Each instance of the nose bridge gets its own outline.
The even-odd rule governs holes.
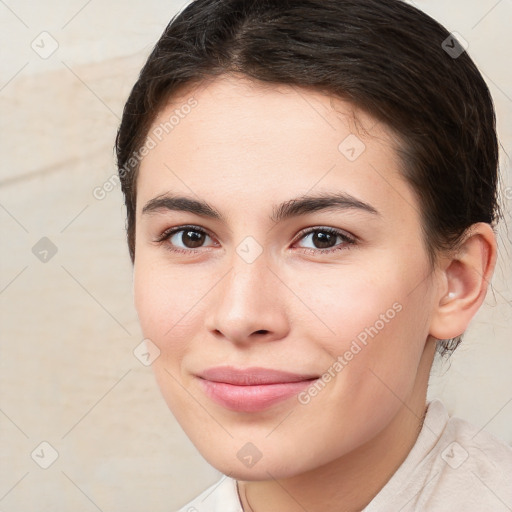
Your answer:
[[[245,235],[235,247],[231,255],[230,263],[231,271],[227,277],[226,275],[225,294],[233,294],[240,300],[253,300],[252,294],[263,288],[263,284],[268,278],[267,274],[271,273],[269,268],[270,262],[270,252],[264,248],[261,234],[257,239],[252,235]]]
[[[241,342],[247,341],[252,333],[273,333],[272,336],[281,337],[286,323],[278,306],[276,293],[277,281],[271,269],[271,263],[270,259],[261,246],[257,245],[254,240],[244,240],[235,250],[230,261],[230,270],[219,285],[218,290],[214,297],[209,321],[207,327],[212,331],[221,332],[228,340]]]
[[[258,249],[252,241],[243,241],[236,249],[231,261],[231,270],[226,279],[223,291],[223,295],[229,304],[231,310],[242,309],[248,306],[252,308],[258,308],[258,304],[264,297],[265,292],[269,287],[264,285],[268,283],[270,271],[268,257],[263,251],[263,248]]]

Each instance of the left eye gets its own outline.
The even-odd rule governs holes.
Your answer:
[[[315,245],[320,245],[320,248],[315,247],[311,248],[304,248],[308,251],[328,253],[337,250],[345,249],[347,245],[351,245],[356,242],[354,238],[343,232],[333,228],[326,228],[315,228],[302,233],[302,235],[299,240],[305,240],[309,237],[311,242]],[[338,238],[342,240],[342,243],[336,244]]]

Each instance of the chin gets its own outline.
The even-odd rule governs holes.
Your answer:
[[[251,442],[242,443],[235,441],[229,446],[219,443],[214,451],[210,445],[207,449],[199,445],[195,446],[207,462],[220,472],[234,479],[249,481],[258,481],[290,478],[313,469],[318,465],[318,460],[311,459],[307,460],[297,457],[302,450],[295,450],[291,454],[279,449],[279,445],[263,447],[260,452]]]
[[[264,462],[263,458],[251,467],[246,467],[241,463],[233,463],[233,461],[223,461],[221,462],[212,460],[207,461],[213,466],[222,473],[237,480],[250,481],[264,481],[272,479],[283,479],[293,477],[299,473],[297,466],[294,468],[285,468],[279,464],[275,464],[271,461]]]

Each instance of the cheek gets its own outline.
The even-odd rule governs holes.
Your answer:
[[[134,301],[144,339],[149,338],[160,350],[160,354],[151,365],[158,385],[165,401],[181,424],[186,419],[190,398],[183,390],[183,376],[181,372],[181,364],[189,346],[190,335],[190,323],[193,319],[194,310],[192,306],[197,300],[192,300],[196,293],[183,288],[184,283],[177,283],[175,277],[162,267],[158,267],[146,262],[141,257],[134,267]]]
[[[392,265],[382,262],[387,271],[380,272],[378,265],[359,270],[352,267],[336,276],[336,283],[324,276],[317,276],[312,287],[307,288],[304,281],[300,289],[305,303],[313,305],[311,309],[318,312],[319,321],[308,323],[306,337],[316,342],[331,362],[336,360],[340,363],[330,370],[337,375],[344,374],[341,379],[335,379],[346,391],[369,388],[372,393],[375,387],[383,388],[378,380],[379,376],[393,389],[409,389],[416,372],[428,334],[431,294],[427,278],[423,281],[418,277],[427,271],[422,264],[408,269],[396,262]]]
[[[142,258],[134,265],[134,302],[143,334],[157,345],[163,354],[170,352],[176,352],[182,344],[187,324],[193,317],[194,312],[192,306],[195,297],[200,292],[184,288],[185,283],[178,282],[175,275],[171,274],[168,270],[145,263]]]
[[[289,282],[294,282],[294,290],[303,303],[308,306],[309,312],[303,307],[304,315],[309,315],[309,321],[302,324],[311,330],[309,338],[319,340],[330,354],[345,349],[346,342],[356,338],[363,342],[370,337],[371,333],[389,331],[389,325],[400,316],[397,312],[401,307],[399,303],[403,294],[403,285],[401,276],[393,276],[390,272],[380,273],[368,268],[354,266],[336,269],[330,268],[316,272],[312,280],[310,272],[304,279],[297,280],[297,275]]]
[[[328,366],[321,369],[329,380],[325,390],[302,398],[312,400],[304,407],[310,409],[306,413],[315,423],[314,427],[325,438],[335,438],[337,431],[344,431],[348,440],[356,444],[361,443],[370,438],[392,419],[413,389],[428,330],[425,326],[428,319],[428,308],[423,306],[429,290],[426,286],[420,287],[411,294],[407,281],[397,276],[389,280],[362,285],[352,284],[347,279],[347,287],[337,294],[337,305],[324,301],[324,318],[337,335],[323,338],[321,348],[330,356]],[[315,339],[313,330],[307,335],[311,339]],[[347,447],[340,442],[340,451]],[[355,295],[358,290],[365,293]]]

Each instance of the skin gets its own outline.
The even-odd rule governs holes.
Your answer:
[[[162,394],[179,423],[206,460],[220,471],[237,479],[245,511],[278,512],[335,510],[356,511],[367,505],[402,463],[417,439],[426,409],[426,391],[437,338],[451,338],[462,333],[484,299],[496,256],[494,233],[488,224],[475,224],[460,253],[440,256],[437,268],[431,268],[422,236],[419,204],[413,190],[402,178],[394,135],[386,126],[344,101],[314,91],[285,86],[268,87],[231,74],[184,91],[160,112],[153,126],[165,121],[192,96],[199,102],[142,160],[138,178],[134,275],[134,299],[142,331],[161,351],[153,366]],[[321,376],[350,347],[353,340],[396,304],[402,309],[305,405],[293,397],[259,412],[234,412],[210,400],[195,375],[206,368],[227,364],[239,368],[255,366]],[[316,212],[275,223],[270,220],[273,206],[304,194],[343,191],[375,207],[378,215],[356,209]],[[142,209],[149,200],[169,192],[205,201],[224,215],[226,222],[187,212],[164,210],[143,215]],[[154,241],[167,229],[191,223],[209,233],[195,253],[181,254],[170,251],[173,246],[186,251],[194,247],[182,232],[161,243]],[[312,235],[299,234],[310,227],[339,229],[357,238],[355,245],[335,237],[330,245],[315,245]],[[337,147],[351,133],[365,143],[365,151],[352,162]],[[251,264],[237,254],[237,246],[250,235],[263,251]],[[250,441],[263,456],[249,468],[236,455]],[[336,247],[341,249],[330,253],[321,252]]]

